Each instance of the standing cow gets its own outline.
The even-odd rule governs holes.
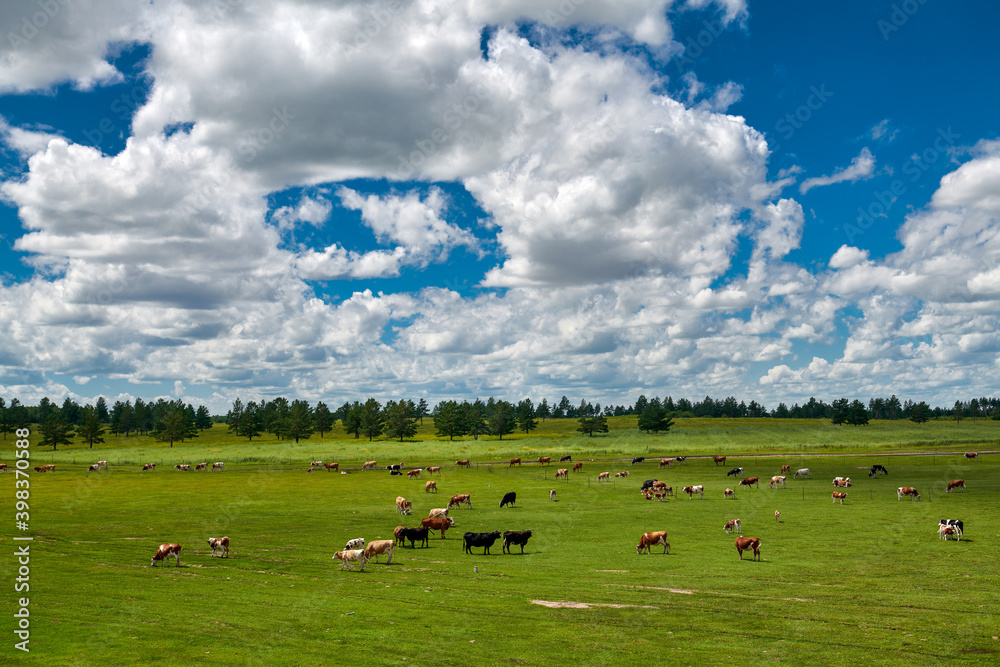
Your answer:
[[[753,560],[760,561],[760,548],[761,542],[760,538],[737,537],[735,541],[735,546],[738,552],[740,560],[742,560],[742,553],[747,550],[753,550]]]

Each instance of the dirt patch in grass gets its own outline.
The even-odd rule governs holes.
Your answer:
[[[569,601],[530,600],[531,603],[551,608],[562,608],[585,609],[601,607],[604,608],[634,608],[659,609],[659,607],[648,605],[616,604],[610,603],[589,603]]]

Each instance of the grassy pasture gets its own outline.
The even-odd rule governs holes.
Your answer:
[[[686,664],[857,664],[950,663],[995,665],[1000,655],[996,547],[1000,456],[967,463],[962,456],[816,456],[809,451],[771,459],[732,452],[724,468],[703,459],[660,471],[653,460],[639,465],[585,461],[583,472],[556,482],[555,466],[444,468],[437,496],[422,493],[423,483],[376,472],[303,474],[299,461],[330,455],[315,444],[292,466],[228,463],[226,473],[183,473],[164,468],[148,474],[113,466],[109,473],[89,474],[68,464],[47,475],[32,473],[31,654],[20,658],[9,635],[0,659],[46,665],[192,664],[206,657],[225,665],[404,664],[632,664],[665,657]],[[392,564],[371,564],[362,572],[341,572],[330,556],[352,537],[390,538],[396,524],[412,525],[455,493],[472,493],[472,507],[452,511],[457,523],[444,540],[432,535],[428,548],[398,549]],[[533,529],[525,554],[502,555],[499,541],[488,556],[462,554],[463,531]],[[706,498],[646,501],[636,492],[644,479],[659,478],[674,486],[705,484]],[[739,561],[724,521],[740,517],[744,535],[761,537],[763,562]],[[722,489],[737,485],[725,472],[735,464],[764,479],[761,489],[737,489],[737,500],[723,500]],[[667,529],[672,553],[635,554],[641,532]],[[789,480],[786,490],[765,488],[782,463],[812,469],[812,479]],[[181,567],[148,567],[158,543],[182,543]],[[968,539],[943,543],[934,531],[939,518],[962,518]],[[424,442],[377,454],[385,461],[422,454],[429,460],[443,443]],[[577,438],[557,443],[567,451],[604,455],[601,439]],[[853,478],[846,505],[832,504],[830,479],[839,475]],[[232,539],[231,559],[211,558],[206,538],[226,534]],[[10,583],[16,575],[10,529],[5,532],[1,576]],[[392,503],[398,494],[414,501],[414,516],[398,517]],[[598,471],[630,469],[630,478],[597,484]],[[491,442],[465,443],[472,459],[488,458]],[[918,487],[923,499],[897,501],[895,487]],[[869,480],[864,470],[875,461],[886,465],[890,476]],[[511,489],[519,494],[516,508],[498,509],[499,498]],[[947,480],[966,478],[967,492],[944,494]],[[15,609],[15,593],[3,597],[8,620]],[[192,449],[207,461],[227,458]],[[12,491],[13,474],[0,479]]]

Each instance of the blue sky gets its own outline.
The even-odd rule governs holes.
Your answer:
[[[940,404],[995,393],[1000,375],[1000,234],[999,52],[990,33],[1000,11],[984,3],[846,2],[830,5],[745,0],[377,3],[236,2],[146,4],[122,1],[55,3],[46,15],[34,2],[8,2],[0,12],[6,38],[0,41],[0,224],[0,395],[24,401],[175,396],[224,412],[232,400],[287,396],[334,403],[365,398],[561,397],[627,404],[640,395],[733,396],[766,404],[895,395]]]

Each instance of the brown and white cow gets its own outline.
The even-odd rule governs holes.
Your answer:
[[[513,467],[515,464],[519,466],[521,466],[522,461],[520,457],[510,459],[509,467]]]
[[[394,540],[376,540],[369,543],[364,549],[366,558],[370,561],[373,556],[378,564],[378,555],[388,555],[387,564],[390,564],[393,556],[394,548]]]
[[[471,468],[471,465],[470,460],[458,460],[457,462],[456,460],[456,465],[460,467],[464,467]]]
[[[683,491],[689,495],[689,499],[693,499],[693,494],[699,494],[703,500],[704,496],[704,490],[703,485],[697,485],[695,486],[687,486],[683,488]]]
[[[742,479],[738,486],[755,486],[759,489],[759,477],[749,477]]]
[[[228,537],[223,537],[221,538],[209,538],[208,543],[212,549],[212,553],[211,556],[215,556],[218,550],[220,557],[229,557],[229,546],[230,542]]]
[[[436,481],[427,481],[425,484],[425,493],[428,493],[432,491],[436,493],[438,491]]]
[[[577,472],[582,470],[583,464],[583,462],[575,462],[573,468],[573,472]]]
[[[416,477],[422,478],[422,469],[415,469],[407,472],[408,479],[413,479]]]
[[[548,465],[551,461],[551,457],[545,456],[543,457],[539,457],[538,462],[543,465]]]
[[[901,500],[902,497],[907,496],[911,497],[911,501],[913,499],[919,500],[920,496],[916,489],[911,487],[898,487],[897,490],[897,500]]]
[[[455,494],[450,500],[448,506],[449,510],[453,506],[459,507],[462,504],[466,504],[471,510],[471,499],[470,494]]]
[[[769,488],[774,488],[779,485],[783,488],[786,488],[786,476],[781,475],[779,476],[773,476],[770,481]]]
[[[161,544],[156,552],[153,556],[151,562],[151,566],[158,562],[162,562],[171,558],[175,558],[175,566],[179,566],[179,555],[182,548],[181,545],[174,543],[170,543],[166,544]]]
[[[207,462],[204,462],[196,464],[195,471],[199,470],[206,469],[208,465],[208,463]]]
[[[946,489],[946,492],[950,492],[953,489],[960,489],[964,492],[965,486],[964,479],[960,479],[949,482]]]
[[[834,504],[839,499],[842,505],[843,501],[847,498],[848,494],[845,492],[832,491],[832,496]]]
[[[222,471],[224,470],[225,463],[220,461],[221,462],[215,462],[212,464],[211,471],[219,470]]]
[[[405,544],[405,540],[401,536],[406,527],[400,525],[396,526],[393,532],[396,544]]]
[[[362,467],[362,471],[369,470],[374,470],[377,464],[377,461],[369,461],[364,463]]]
[[[447,517],[450,508],[436,508],[429,510],[428,515],[429,518],[443,517]]]
[[[778,511],[776,510],[774,514],[776,522],[777,523],[779,523],[780,519],[780,511]]]
[[[359,571],[363,571],[364,567],[368,560],[363,549],[354,549],[352,550],[345,550],[336,552],[332,558],[336,560],[342,560],[341,571],[346,567],[348,570],[352,570],[351,563],[360,563]]]
[[[396,505],[397,513],[404,515],[410,514],[412,510],[412,502],[407,500],[403,497],[396,497]]]
[[[740,519],[732,519],[727,522],[724,527],[724,532],[729,533],[732,531],[737,534],[742,534],[741,524]]]
[[[555,475],[555,478],[565,477],[568,478],[569,469],[558,469]]]
[[[155,468],[155,463],[148,463],[143,465],[142,471],[150,470],[154,470]]]
[[[54,471],[55,467],[55,464],[47,464],[33,468],[38,472],[42,473],[47,472]]]
[[[672,466],[674,459],[672,458],[662,458],[659,464],[659,468],[668,467]]]
[[[949,536],[953,537],[960,541],[962,534],[961,528],[959,526],[955,525],[940,524],[938,530],[940,538],[947,540]]]
[[[336,470],[339,471],[339,462],[327,462],[322,465],[328,471]]]
[[[98,461],[97,463],[98,467],[102,467],[106,469],[107,470],[108,469],[108,465],[107,461]]]
[[[760,548],[761,542],[760,538],[752,537],[737,537],[735,541],[735,546],[738,552],[740,560],[742,560],[742,552],[748,550],[753,550],[753,560],[760,560]]]
[[[551,489],[549,493],[550,497],[550,500],[555,501],[556,499],[556,489]]]
[[[325,464],[321,461],[314,461],[310,463],[310,468],[316,468],[321,467]]]
[[[840,487],[851,487],[851,479],[848,477],[836,477],[833,481],[833,485]]]
[[[651,553],[651,546],[662,544],[665,547],[663,553],[669,553],[669,544],[667,541],[667,531],[656,531],[654,532],[648,532],[643,534],[637,547],[637,553],[641,554],[645,552]]]
[[[786,473],[791,471],[791,468],[789,464],[785,464],[781,466],[781,473]]]
[[[629,476],[629,471],[620,471],[622,472],[615,473],[615,477],[620,477],[624,478]]]
[[[725,490],[724,488],[724,499],[731,497],[736,500],[735,492],[731,489],[730,488],[726,488]]]
[[[964,456],[969,460],[978,460],[978,453],[974,452],[968,452],[970,453],[965,453]]]
[[[8,471],[7,470],[7,463],[0,463],[0,470],[2,470],[4,472]]]
[[[598,476],[598,482],[603,481],[610,481],[610,472],[601,472]]]
[[[441,466],[429,466],[425,468],[427,472],[431,474],[436,473],[438,473],[440,476]]]
[[[724,456],[712,456],[713,460],[717,466],[720,465],[725,464],[726,458],[728,457]]]
[[[440,530],[442,539],[445,539],[445,531],[454,525],[454,519],[450,517],[436,518],[427,517],[421,520],[421,527],[425,527],[431,530]]]
[[[177,464],[173,467],[178,470],[183,471],[190,471],[190,465],[188,464]]]
[[[97,464],[93,464],[88,467],[88,472],[93,471],[97,471],[99,470],[99,466]]]

